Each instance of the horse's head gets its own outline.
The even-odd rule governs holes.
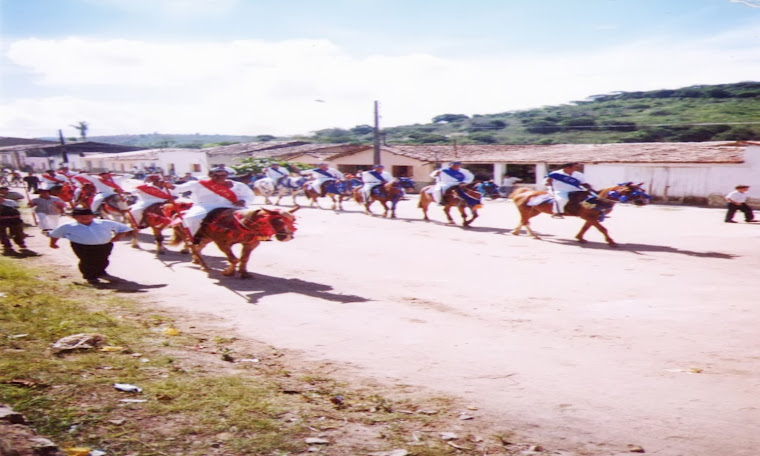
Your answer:
[[[478,190],[485,196],[493,199],[497,198],[501,196],[499,193],[499,187],[491,180],[483,182],[478,186]]]
[[[293,239],[296,229],[294,212],[301,207],[297,206],[294,208],[285,212],[275,209],[246,209],[235,211],[235,218],[240,225],[246,230],[255,232],[260,239],[268,239],[273,236],[280,241],[289,241]]]
[[[640,206],[645,205],[651,202],[651,197],[642,188],[643,183],[624,182],[626,183],[621,183],[611,189],[605,196],[607,198],[624,203],[628,203]]]
[[[395,182],[400,188],[405,189],[414,189],[415,187],[414,181],[412,179],[405,177],[399,177]]]

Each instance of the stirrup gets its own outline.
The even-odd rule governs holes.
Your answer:
[[[553,213],[551,216],[553,218],[562,219],[566,218],[563,216],[566,214],[562,213]]]

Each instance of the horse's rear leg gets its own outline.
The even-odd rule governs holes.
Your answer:
[[[240,260],[236,257],[232,251],[232,246],[227,244],[223,245],[217,244],[217,245],[227,258],[229,263],[228,267],[223,270],[222,273],[223,276],[234,276],[236,272],[237,266],[239,264]]]
[[[140,245],[139,247],[137,232],[133,232],[132,235],[130,244],[132,248],[136,249],[140,249]]]
[[[451,206],[447,205],[446,205],[443,210],[443,211],[446,216],[448,220],[447,224],[455,224],[455,222],[452,217],[450,213]],[[463,218],[465,217],[464,214],[462,214]]]
[[[469,226],[478,216],[478,214],[476,210],[473,210],[472,213],[472,218],[468,221],[465,216],[465,219],[462,226],[466,227],[470,227]],[[464,215],[464,210],[463,213]]]
[[[162,233],[162,230],[157,228],[153,228],[155,245],[156,247],[156,252],[158,255],[162,255],[166,253],[165,248],[163,244],[165,238]]]

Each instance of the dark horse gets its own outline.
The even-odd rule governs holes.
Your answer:
[[[306,183],[303,187],[305,195],[311,202],[311,206],[315,206],[322,208],[319,204],[318,198],[325,196],[329,197],[333,203],[331,209],[343,210],[342,205],[342,201],[350,199],[354,188],[362,185],[360,180],[356,179],[353,175],[347,174],[344,179],[336,180],[331,180],[323,183],[322,188],[322,194],[317,193],[312,187],[310,183]]]
[[[289,241],[293,239],[296,229],[294,212],[301,207],[297,206],[289,211],[263,209],[243,209],[239,210],[227,208],[214,209],[206,216],[196,236],[201,239],[193,253],[195,263],[203,264],[199,256],[202,249],[211,242],[215,243],[218,248],[225,254],[229,262],[229,266],[221,272],[225,276],[232,276],[238,273],[241,278],[250,278],[251,274],[247,270],[247,266],[251,253],[261,242],[270,240],[274,237],[279,241]],[[239,259],[231,252],[234,244],[243,244]]]
[[[394,181],[380,185],[374,187],[370,193],[369,200],[365,202],[360,188],[354,189],[353,194],[356,202],[364,205],[366,215],[373,215],[370,206],[375,201],[379,201],[382,205],[384,210],[383,217],[387,217],[390,210],[390,218],[396,218],[396,208],[397,204],[405,194],[404,189],[414,189],[414,183],[410,178],[402,177]],[[389,210],[388,203],[391,203]]]
[[[626,182],[600,191],[597,196],[592,196],[579,204],[572,210],[567,207],[565,215],[576,216],[586,221],[576,236],[577,240],[582,243],[587,242],[583,237],[587,230],[592,226],[597,228],[603,235],[607,243],[611,246],[616,245],[608,233],[607,229],[600,223],[617,202],[630,203],[640,206],[650,203],[651,198],[641,187],[642,183],[636,184],[632,182]],[[536,205],[527,205],[532,198],[549,194],[545,191],[535,191],[528,188],[518,188],[512,193],[511,198],[520,214],[521,220],[519,225],[512,231],[512,235],[519,235],[520,229],[524,226],[529,234],[536,239],[541,239],[530,229],[529,220],[540,213],[552,214],[554,210],[554,203],[553,199],[547,199]]]
[[[482,181],[476,180],[468,184],[459,184],[448,189],[443,196],[443,210],[448,220],[449,225],[455,223],[450,213],[451,207],[458,207],[465,227],[469,226],[478,216],[477,210],[482,207],[482,194],[476,189]],[[433,186],[429,186],[421,189],[419,200],[418,207],[422,209],[424,216],[424,220],[429,220],[427,212],[429,204],[434,203],[432,192]],[[468,220],[466,210],[469,208],[473,216]]]

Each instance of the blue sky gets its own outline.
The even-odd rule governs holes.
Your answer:
[[[486,114],[571,102],[595,94],[760,80],[760,0],[441,0],[434,2],[415,0],[71,0],[0,0],[0,70],[0,136],[54,136],[60,127],[68,137],[77,133],[70,125],[86,120],[91,135],[152,133],[305,134],[317,129],[372,124],[373,100],[380,100],[382,127],[426,122],[439,113]]]

